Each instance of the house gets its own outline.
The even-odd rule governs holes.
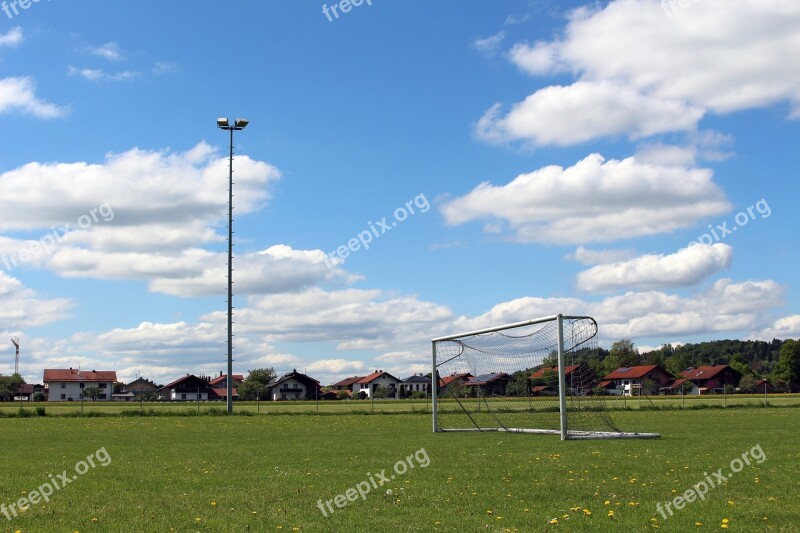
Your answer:
[[[728,365],[716,365],[714,366],[704,366],[686,370],[682,373],[682,377],[692,382],[698,389],[698,394],[713,392],[717,390],[721,391],[727,384],[735,389],[742,377],[740,373]]]
[[[439,382],[439,392],[444,392],[445,387],[447,387],[452,384],[457,383],[463,386],[472,378],[474,377],[472,374],[467,372],[468,373],[454,373],[448,376],[440,377]],[[459,385],[455,385],[456,387]]]
[[[397,390],[398,386],[401,382],[401,380],[386,372],[381,370],[376,370],[375,372],[361,379],[354,384],[353,394],[357,394],[362,398],[371,398],[376,389],[380,387],[388,389],[388,397],[397,398]]]
[[[48,393],[48,401],[78,401],[84,399],[83,391],[87,388],[94,387],[99,388],[101,392],[97,400],[110,400],[113,389],[113,384],[117,381],[116,371],[87,371],[70,368],[68,369],[45,369],[43,377],[44,386]]]
[[[597,381],[594,371],[584,363],[577,365],[571,365],[565,366],[565,383],[571,394],[585,395],[595,388]],[[557,381],[558,367],[543,367],[538,370],[529,376],[532,386],[532,394],[549,394],[558,393],[558,385]]]
[[[130,392],[134,394],[135,396],[141,393],[149,394],[157,393],[159,387],[152,381],[140,377],[124,386],[123,393]]]
[[[660,388],[659,390],[659,394],[669,395],[676,394],[696,395],[699,394],[699,388],[693,383],[684,378],[678,378],[668,385]]]
[[[750,388],[746,390],[742,390],[742,392],[757,393],[773,393],[777,390],[768,380],[761,378],[755,380]]]
[[[209,400],[216,400],[227,401],[227,383],[223,382],[223,387],[210,388],[209,393]],[[232,390],[232,399],[236,402],[239,398],[238,390],[235,386]]]
[[[513,380],[512,376],[506,373],[503,372],[499,373],[493,373],[485,374],[470,378],[465,384],[465,387],[472,388],[472,390],[480,390],[481,395],[490,396],[505,396],[508,383]]]
[[[300,373],[295,370],[276,378],[266,384],[268,399],[273,401],[284,400],[312,400],[319,399],[321,394],[320,390],[319,381],[315,380],[304,374]]]
[[[209,399],[209,395],[211,391],[208,380],[191,374],[186,375],[166,385],[158,390],[159,397],[164,400],[177,401],[205,401]]]
[[[133,401],[136,397],[135,393],[128,391],[130,392],[112,394],[112,400],[116,402],[129,402]]]
[[[219,376],[209,381],[209,385],[214,389],[221,388],[227,390],[227,376],[221,372]],[[241,384],[244,380],[244,376],[240,374],[233,374],[233,381],[232,385],[234,388]]]
[[[610,394],[628,396],[637,395],[641,392],[648,394],[653,394],[660,389],[674,382],[675,377],[664,369],[657,365],[640,365],[642,366],[622,367],[618,368],[601,379],[607,381],[613,382],[608,390]]]
[[[331,389],[339,391],[343,390],[354,391],[354,385],[360,380],[364,378],[364,376],[352,376],[354,377],[349,377],[331,385]]]
[[[404,379],[400,384],[400,392],[409,395],[414,392],[421,392],[426,394],[430,392],[431,382],[430,378],[420,373]]]
[[[33,384],[22,384],[17,390],[14,394],[13,401],[22,401],[31,402],[33,401],[35,392]]]

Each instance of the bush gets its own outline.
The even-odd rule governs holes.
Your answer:
[[[414,399],[424,399],[428,396],[425,392],[421,391],[413,391],[411,394],[411,398]]]
[[[43,417],[46,416],[46,408],[43,406],[38,406],[35,408],[37,416]]]
[[[18,417],[21,418],[26,418],[33,417],[34,415],[34,411],[33,411],[20,407],[18,411]]]

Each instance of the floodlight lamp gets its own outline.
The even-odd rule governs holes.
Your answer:
[[[235,121],[235,127],[240,128],[238,129],[243,129],[249,124],[249,120],[241,118],[237,118]]]
[[[218,127],[223,128],[228,128],[230,125],[228,119],[224,117],[221,117],[217,119],[217,123]]]

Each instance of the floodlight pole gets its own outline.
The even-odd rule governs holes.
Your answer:
[[[244,119],[238,119],[232,124],[225,118],[219,118],[216,123],[220,129],[226,130],[230,133],[229,156],[229,187],[228,210],[228,245],[227,268],[228,272],[227,295],[227,381],[227,413],[231,415],[233,411],[232,394],[232,379],[233,371],[232,367],[233,337],[233,248],[233,135],[235,131],[244,129],[250,122]]]

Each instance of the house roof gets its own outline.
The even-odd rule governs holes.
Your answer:
[[[622,367],[618,368],[609,374],[603,377],[604,380],[635,379],[644,377],[654,370],[661,367],[657,365],[641,365],[643,366]]]
[[[558,366],[554,367],[544,367],[538,370],[531,375],[530,376],[531,379],[534,379],[542,377],[547,373],[558,373]],[[567,376],[576,369],[579,368],[579,365],[570,365],[565,367],[565,376]]]
[[[466,380],[474,376],[469,373],[456,373],[439,379],[439,386],[445,386],[457,380],[462,379]]]
[[[729,368],[735,372],[739,373],[728,365],[718,365],[714,366],[703,366],[696,368],[683,371],[682,374],[685,378],[693,381],[700,380],[700,381],[710,379],[712,378],[727,368]]]
[[[23,384],[21,385],[20,385],[17,391],[18,394],[33,394],[34,392],[34,384]]]
[[[602,388],[606,388],[612,385],[612,381],[607,380],[605,381],[601,381],[598,385],[598,387]]]
[[[337,387],[343,387],[350,386],[355,383],[364,378],[364,376],[352,376],[333,384],[332,386]]]
[[[74,369],[44,369],[43,382],[117,382],[116,371],[97,371],[93,370],[89,371]]]
[[[227,377],[226,373],[210,381],[209,384],[213,386],[226,382]],[[244,376],[240,374],[233,374],[233,378],[234,382],[244,382]]]
[[[269,381],[266,386],[269,387],[273,387],[290,379],[294,379],[301,382],[314,386],[314,385],[319,386],[319,381],[315,380],[307,375],[300,373],[294,370],[281,376]]]
[[[532,393],[535,393],[542,392],[549,389],[549,387],[545,385],[539,385],[541,386],[536,386],[532,387]]]
[[[223,387],[224,388],[212,388],[210,391],[210,396],[218,398],[227,398],[227,388]],[[236,386],[232,390],[232,397],[238,397],[238,392]],[[235,379],[235,374],[234,377]]]
[[[423,383],[427,384],[431,382],[431,380],[429,377],[422,375],[416,374],[402,380],[405,383]]]
[[[501,372],[502,373],[492,373],[481,375],[476,377],[472,377],[465,385],[471,386],[475,386],[484,385],[495,381],[504,380],[509,380],[512,378],[509,374]]]
[[[208,382],[203,379],[196,376],[192,374],[188,374],[162,387],[162,389],[168,389],[173,388],[178,385],[184,382],[191,381],[201,381],[204,385],[208,386]]]
[[[360,384],[365,384],[370,383],[384,375],[393,379],[399,382],[400,380],[387,372],[379,370],[367,376],[360,379],[357,383]]]

